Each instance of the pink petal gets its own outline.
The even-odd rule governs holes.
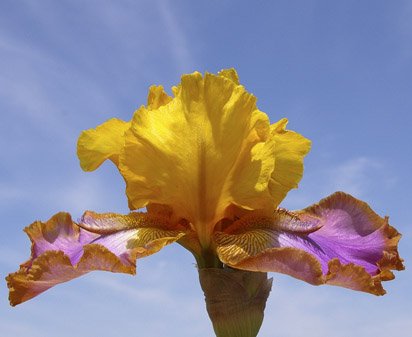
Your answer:
[[[45,223],[37,221],[25,229],[32,243],[32,254],[31,259],[21,265],[20,269],[6,278],[10,292],[9,300],[13,306],[28,300],[34,297],[57,284],[68,281],[94,270],[100,270],[123,273],[134,274],[136,269],[135,259],[155,253],[164,246],[177,240],[185,234],[180,230],[172,230],[166,220],[141,213],[132,213],[128,215],[118,215],[111,213],[98,215],[92,212],[86,212],[81,227],[71,219],[70,215],[66,213],[58,213]],[[112,231],[108,228],[112,225]],[[91,228],[93,232],[87,229]]]
[[[271,271],[285,273],[313,284],[332,284],[380,295],[385,294],[380,282],[394,278],[392,270],[400,270],[404,268],[397,252],[397,245],[401,235],[387,223],[387,218],[381,218],[365,203],[341,192],[337,192],[317,204],[295,213],[279,210],[271,218],[264,214],[253,213],[229,226],[225,232],[215,233],[218,255],[224,263],[236,268],[254,271]]]

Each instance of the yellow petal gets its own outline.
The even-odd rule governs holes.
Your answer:
[[[147,107],[149,110],[156,109],[168,103],[173,99],[165,93],[163,86],[159,85],[161,86],[150,86],[147,101]]]
[[[117,118],[113,118],[105,122],[94,129],[90,129],[82,132],[78,140],[77,148],[77,152],[82,169],[86,171],[92,171],[98,168],[105,160],[110,159],[117,167],[120,152],[123,150],[124,142],[124,134],[126,130],[130,128],[130,122],[126,122]],[[165,93],[162,86],[150,86],[147,99],[147,109],[156,109],[163,105],[167,104],[172,98]]]
[[[135,113],[131,122],[111,120],[93,130],[84,131],[79,140],[78,152],[82,167],[86,170],[95,170],[105,159],[111,159],[118,167],[126,182],[126,190],[130,209],[137,209],[152,204],[164,205],[170,208],[175,217],[186,219],[197,233],[202,246],[207,246],[216,223],[225,217],[225,211],[233,205],[243,209],[273,209],[292,187],[296,187],[303,170],[302,159],[309,149],[309,142],[298,134],[285,130],[286,119],[270,126],[267,115],[257,109],[255,97],[247,92],[240,84],[235,69],[225,69],[217,75],[195,73],[183,76],[180,84],[173,88],[174,99],[167,95],[161,86],[151,86],[146,107],[142,106]]]
[[[271,135],[275,142],[275,167],[270,180],[269,187],[270,192],[273,198],[276,206],[283,200],[288,192],[293,188],[297,188],[298,184],[302,177],[303,173],[303,160],[306,154],[310,151],[311,143],[308,139],[297,133],[286,129],[287,119],[283,119],[271,125]]]
[[[82,132],[78,140],[77,148],[77,152],[80,162],[81,168],[86,171],[92,171],[98,168],[105,160],[109,159],[116,165],[118,165],[118,158],[124,144],[124,133],[130,126],[130,122],[126,122],[119,119],[113,118],[100,125],[95,129],[90,129]]]
[[[231,80],[236,84],[239,85],[239,78],[237,73],[235,69],[233,68],[229,68],[231,69],[224,69],[219,72],[218,75],[225,77]]]
[[[193,74],[182,76],[182,82],[175,90],[176,97],[167,104],[153,110],[142,107],[134,115],[131,127],[125,134],[125,146],[120,158],[120,169],[126,181],[129,204],[133,209],[143,207],[149,203],[165,204],[171,206],[174,212],[192,223],[197,230],[201,241],[208,241],[215,223],[224,217],[224,210],[232,204],[247,208],[258,208],[267,207],[271,202],[267,187],[270,176],[274,168],[274,141],[270,137],[270,129],[268,117],[256,108],[256,99],[241,86],[225,76]]]

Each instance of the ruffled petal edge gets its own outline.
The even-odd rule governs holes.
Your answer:
[[[278,211],[275,216],[276,222],[270,216],[265,218],[253,217],[249,224],[242,223],[242,219],[222,232],[215,233],[215,240],[217,247],[217,252],[222,262],[234,268],[259,272],[278,272],[287,274],[315,285],[326,284],[340,286],[377,295],[386,294],[381,282],[395,279],[392,270],[403,270],[404,266],[397,250],[397,246],[401,236],[394,228],[389,225],[387,217],[381,218],[365,203],[342,192],[337,192],[317,204],[297,213],[289,213],[285,211]],[[368,272],[365,267],[354,263],[342,263],[340,259],[331,257],[328,261],[325,268],[316,254],[301,248],[310,243],[317,249],[323,250],[318,245],[322,240],[316,240],[316,236],[323,235],[328,231],[328,226],[324,222],[324,217],[333,212],[327,209],[342,203],[349,203],[349,212],[354,218],[372,220],[369,224],[354,224],[352,229],[356,229],[364,238],[372,234],[381,238],[378,247],[381,251],[379,259],[374,260],[377,272]],[[295,234],[296,240],[291,235],[282,237],[287,230],[287,220],[292,224],[288,230]],[[302,225],[296,225],[295,221],[301,221]],[[301,228],[309,228],[306,234]],[[371,253],[375,254],[376,246]],[[305,221],[312,222],[308,226]]]
[[[178,240],[186,234],[182,229],[172,229],[165,219],[160,219],[158,224],[159,228],[154,227],[156,218],[142,213],[132,213],[128,215],[117,215],[121,224],[113,226],[117,231],[107,232],[108,225],[104,223],[105,215],[91,212],[86,212],[83,218],[92,223],[92,225],[86,223],[81,227],[73,221],[68,213],[61,212],[56,214],[45,223],[36,221],[25,229],[32,243],[31,252],[31,259],[22,264],[17,272],[9,274],[6,279],[9,290],[9,299],[12,307],[36,296],[57,284],[65,282],[94,270],[108,271],[117,273],[136,274],[136,259],[150,255],[157,252],[165,246]],[[108,212],[106,219],[112,224],[116,215]],[[85,229],[91,227],[93,232]],[[97,233],[100,229],[102,233]]]

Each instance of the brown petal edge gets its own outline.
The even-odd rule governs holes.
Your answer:
[[[274,248],[268,249],[254,256],[248,257],[240,261],[231,261],[230,256],[226,257],[220,253],[219,256],[223,262],[229,266],[237,269],[261,272],[275,272],[284,273],[307,282],[314,285],[319,285],[326,284],[339,286],[376,295],[383,295],[387,292],[383,289],[382,281],[394,280],[395,276],[391,270],[403,270],[404,266],[397,250],[397,244],[402,236],[396,230],[388,224],[388,218],[386,217],[383,229],[383,233],[386,239],[386,243],[382,258],[377,263],[379,270],[376,275],[371,275],[362,267],[351,263],[343,265],[336,257],[328,262],[328,272],[323,274],[320,262],[312,255],[302,250],[290,247]]]

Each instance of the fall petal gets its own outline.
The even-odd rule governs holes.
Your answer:
[[[272,218],[259,214],[253,214],[235,223],[224,232],[215,233],[218,254],[223,262],[236,268],[254,271],[272,271],[285,273],[313,284],[331,284],[380,295],[385,294],[380,282],[395,278],[391,271],[404,269],[396,248],[401,235],[387,223],[387,219],[379,217],[367,204],[339,191],[317,204],[298,212],[292,213],[278,210]]]
[[[122,225],[116,225],[117,231],[108,232],[103,215],[87,212],[84,227],[91,227],[93,232],[83,228],[71,220],[70,214],[64,213],[58,213],[45,223],[37,221],[25,229],[32,243],[32,258],[20,266],[20,270],[8,276],[7,281],[10,292],[10,304],[15,305],[28,300],[59,283],[65,282],[94,270],[98,270],[134,274],[136,269],[135,259],[155,253],[165,245],[177,241],[184,233],[180,231],[163,227],[161,222],[158,228],[149,227],[153,219],[143,214],[125,216],[119,215]],[[99,223],[104,230],[99,235],[97,227]],[[110,223],[114,223],[114,214],[110,214]],[[86,224],[93,220],[93,225]],[[129,216],[130,222],[126,221]]]
[[[394,228],[389,225],[387,217],[383,218],[378,215],[370,208],[368,204],[342,192],[337,192],[318,203],[303,210],[295,213],[301,219],[317,217],[321,219],[323,226],[317,231],[309,234],[308,237],[321,247],[324,252],[324,256],[332,256],[338,258],[344,264],[353,263],[362,267],[371,275],[377,274],[382,270],[394,269],[399,270],[404,268],[398,254],[397,245],[401,236]],[[327,270],[325,261],[330,259],[319,255],[323,270]]]

